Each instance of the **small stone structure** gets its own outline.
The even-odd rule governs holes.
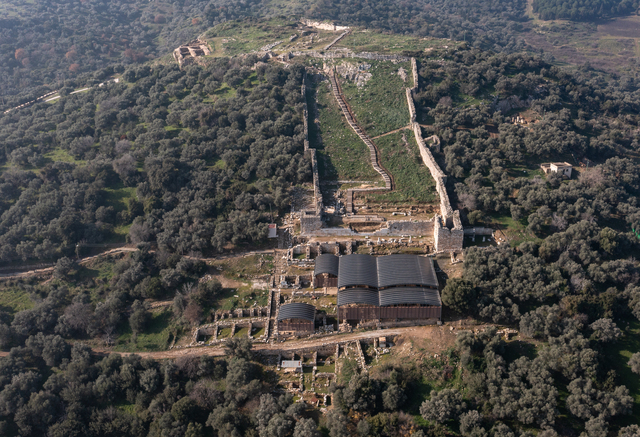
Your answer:
[[[350,29],[348,26],[339,26],[333,23],[314,21],[306,19],[301,22],[307,26],[321,30],[334,31],[346,31]]]
[[[571,178],[572,170],[572,165],[566,162],[557,162],[553,163],[545,163],[540,166],[546,176],[550,173],[556,173],[566,177]]]
[[[188,65],[196,62],[196,58],[211,54],[210,53],[210,49],[207,43],[203,41],[199,40],[194,40],[181,46],[174,50],[173,56],[176,61],[180,66]]]

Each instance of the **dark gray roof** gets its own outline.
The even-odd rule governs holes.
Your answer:
[[[278,321],[282,320],[291,319],[302,319],[311,321],[315,321],[315,316],[316,308],[312,305],[304,303],[291,303],[287,304],[284,304],[280,306],[277,319]]]
[[[405,254],[396,254],[377,258],[378,287],[382,288],[400,285],[419,285],[437,287],[438,283],[433,265],[433,261],[429,258],[415,255]]]
[[[339,268],[340,258],[332,254],[321,254],[316,258],[315,263],[314,276],[325,273],[331,274],[338,277],[339,272]]]
[[[353,254],[340,257],[338,280],[338,287],[353,286],[364,286],[377,287],[377,271],[376,258],[369,255],[357,254]]]
[[[378,291],[365,288],[351,288],[343,290],[338,290],[337,301],[338,306],[352,304],[362,304],[366,305],[379,306],[379,302]]]
[[[401,305],[416,304],[434,306],[441,306],[440,296],[438,290],[420,287],[392,287],[379,291],[379,296],[380,306]]]

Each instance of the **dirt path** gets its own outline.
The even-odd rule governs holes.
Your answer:
[[[398,129],[384,133],[383,134],[370,138],[373,140],[389,135],[395,133],[405,130],[410,130],[413,128],[409,125],[408,125]]]
[[[54,267],[48,267],[46,268],[38,269],[15,273],[0,274],[0,280],[21,278],[33,276],[38,276],[53,273]],[[81,259],[77,264],[83,265],[89,263],[94,260],[98,258],[106,255],[129,252],[134,252],[138,250],[137,248],[122,246],[124,247],[117,248],[92,256]]]
[[[45,268],[37,269],[20,272],[15,272],[0,274],[0,280],[23,278],[33,276],[40,276],[52,274],[54,267],[47,267]],[[272,249],[265,250],[253,251],[221,255],[217,257],[207,258],[200,258],[188,256],[185,256],[185,258],[200,260],[205,262],[210,261],[260,254],[271,254],[275,251]],[[78,261],[78,264],[83,265],[103,256],[120,253],[133,252],[138,250],[136,247],[122,246],[91,256],[82,259]],[[152,249],[150,252],[154,252]]]
[[[445,345],[452,344],[455,339],[455,331],[451,331],[449,326],[422,326],[395,328],[346,334],[342,334],[318,338],[290,341],[281,343],[269,344],[258,343],[253,345],[253,350],[269,354],[270,352],[274,354],[281,350],[298,350],[306,348],[320,347],[324,345],[385,336],[395,336],[399,335],[409,338],[423,339],[436,341],[440,347],[434,349],[440,349]],[[174,359],[186,356],[225,356],[225,349],[220,346],[210,347],[204,346],[200,347],[177,349],[154,352],[136,352],[136,354],[144,358],[161,359]],[[114,352],[106,348],[95,348],[94,352],[107,354]],[[134,354],[127,352],[115,352],[124,355]],[[1,357],[8,353],[0,353]]]

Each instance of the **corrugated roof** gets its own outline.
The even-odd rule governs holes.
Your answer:
[[[340,257],[338,280],[338,287],[353,286],[368,286],[377,288],[377,270],[376,259],[370,255],[358,254],[353,254]]]
[[[339,271],[340,258],[338,256],[331,254],[321,254],[316,258],[315,263],[314,276],[325,273],[331,274],[338,277]]]
[[[337,296],[337,305],[360,304],[366,305],[379,306],[379,302],[378,291],[365,288],[351,288],[344,290],[339,290]]]
[[[441,302],[438,290],[421,287],[393,287],[378,291],[380,306],[401,305],[416,304],[434,306],[441,306]]]
[[[311,321],[315,321],[315,316],[316,308],[312,305],[304,303],[298,302],[296,303],[292,303],[281,305],[279,309],[277,320],[296,319],[302,319]]]
[[[396,254],[377,258],[377,285],[379,288],[390,287],[400,285],[419,285],[437,287],[438,285],[437,279],[433,265],[433,261],[429,258],[415,255],[405,254]]]

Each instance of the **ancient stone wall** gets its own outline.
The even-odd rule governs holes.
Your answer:
[[[322,197],[322,193],[320,189],[320,183],[318,167],[316,149],[309,148],[309,129],[308,131],[309,116],[306,92],[307,75],[305,70],[301,89],[303,100],[303,113],[304,135],[304,149],[306,154],[308,152],[311,162],[314,192],[314,210],[305,210],[300,213],[301,230],[302,234],[307,234],[321,229],[323,225],[322,218],[322,214],[324,209]]]
[[[302,211],[300,218],[301,230],[301,234],[306,235],[312,233],[317,234],[317,231],[321,231],[323,224],[321,217],[322,216],[314,211],[310,210],[308,211]]]
[[[434,238],[437,252],[445,252],[458,251],[462,249],[464,234],[463,228],[460,219],[459,211],[453,211],[446,189],[447,177],[435,160],[429,148],[423,139],[420,125],[416,121],[416,114],[413,99],[413,93],[417,88],[418,82],[417,63],[414,57],[411,60],[414,83],[414,88],[410,89],[406,88],[406,95],[409,103],[410,119],[413,129],[415,138],[419,148],[422,159],[429,170],[436,183],[436,187],[440,200],[441,220],[440,216],[436,216],[434,228]],[[436,136],[437,141],[434,139],[439,149],[440,142]]]
[[[436,190],[439,194],[441,214],[444,216],[445,220],[449,220],[452,216],[453,212],[446,189],[446,182],[447,178],[445,173],[440,168],[428,147],[422,137],[420,127],[417,123],[413,123],[413,127],[414,133],[420,152],[423,161],[429,170],[436,183]]]
[[[436,216],[436,223],[434,229],[435,244],[436,246],[436,252],[454,252],[459,251],[462,249],[464,237],[464,232],[460,218],[459,211],[455,211],[452,218],[453,226],[451,229],[443,222],[440,216]]]
[[[292,57],[308,56],[310,57],[326,59],[347,58],[357,58],[382,61],[403,62],[409,62],[411,58],[399,55],[381,55],[376,53],[364,52],[360,52],[358,53],[347,50],[334,50],[322,53],[315,51],[294,51],[289,54]]]
[[[412,69],[412,75],[414,83],[414,87],[412,88],[412,92],[416,92],[418,88],[419,84],[419,79],[416,59],[412,57],[411,59]]]
[[[303,101],[303,115],[304,137],[304,148],[305,154],[309,149],[309,132],[308,119],[309,117],[307,100],[306,91],[307,75],[305,70],[303,77],[303,80],[301,88],[301,92]]]
[[[314,191],[314,202],[315,210],[318,215],[322,214],[323,208],[323,204],[322,193],[320,188],[319,179],[319,174],[318,167],[316,149],[309,149],[309,154],[311,159],[313,179]]]
[[[334,45],[347,35],[351,31],[347,30],[344,32],[336,38],[330,43],[326,46],[325,45],[324,50],[328,50]]]
[[[388,221],[388,230],[387,235],[402,235],[415,236],[428,235],[433,234],[435,219],[414,221],[408,220],[404,221]]]
[[[305,19],[301,21],[304,25],[321,30],[336,31],[343,31],[351,29],[347,26],[338,26],[333,23],[322,22]]]
[[[412,89],[408,88],[406,88],[406,96],[410,114],[410,122],[412,125],[416,123],[416,115],[415,106],[412,93]]]

